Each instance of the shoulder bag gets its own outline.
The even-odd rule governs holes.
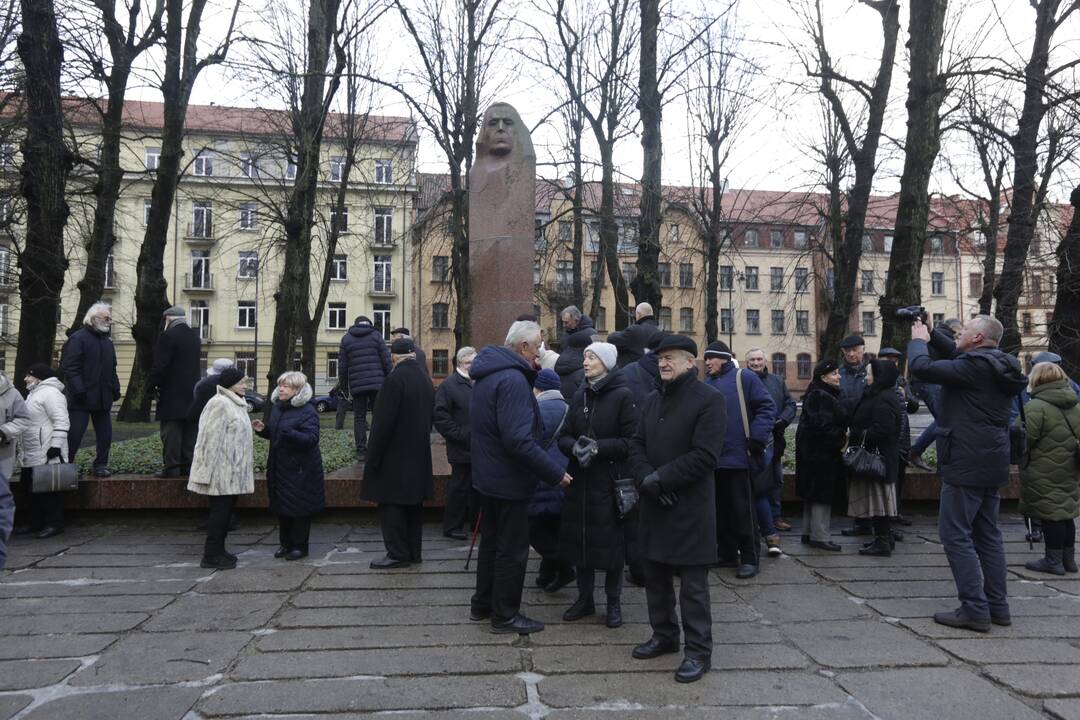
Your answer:
[[[772,469],[763,459],[768,456],[767,448],[773,445],[773,437],[771,433],[766,448],[766,452],[762,458],[755,458],[749,451],[750,430],[746,400],[741,378],[745,369],[740,368],[736,372],[736,383],[742,424],[747,445],[748,471],[751,477],[752,490],[755,497],[771,490],[774,484]]]
[[[867,432],[864,431],[863,437],[858,446],[849,446],[842,456],[843,464],[856,478],[880,482],[884,482],[887,477],[886,465],[883,457],[878,451],[866,449],[865,444]]]

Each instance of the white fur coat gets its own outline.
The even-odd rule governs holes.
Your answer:
[[[250,494],[254,492],[253,439],[251,424],[244,399],[225,388],[218,386],[217,393],[206,405],[200,416],[198,434],[187,489],[199,494],[220,496]]]

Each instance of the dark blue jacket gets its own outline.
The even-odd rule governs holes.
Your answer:
[[[722,393],[725,399],[727,420],[723,448],[717,467],[724,469],[744,469],[749,468],[744,430],[742,423],[736,380],[737,368],[730,361],[722,366],[719,376],[707,375],[704,382]],[[742,373],[743,390],[746,394],[747,413],[750,427],[750,437],[765,444],[771,439],[776,415],[776,408],[765,386],[754,372],[748,370]],[[771,461],[771,450],[764,461],[767,466]]]
[[[632,393],[636,404],[640,405],[649,394],[660,387],[660,381],[658,363],[658,355],[654,353],[647,353],[635,362],[631,363],[621,370],[625,381]]]
[[[367,324],[358,324],[351,326],[341,341],[339,351],[339,377],[350,395],[355,395],[367,392],[377,392],[382,386],[384,380],[392,368],[389,352],[386,343],[381,334],[374,326]]]
[[[99,333],[88,326],[83,326],[69,337],[63,347],[60,372],[68,397],[68,409],[89,411],[109,409],[120,396],[120,385],[116,370],[117,363],[114,345],[109,335]]]
[[[942,388],[941,406],[937,421],[938,464],[943,482],[959,486],[997,487],[1007,484],[1009,475],[1009,419],[1016,397],[1027,383],[1016,358],[995,348],[977,348],[947,360],[930,360],[926,341],[912,340],[908,346],[909,367],[913,375],[922,381],[940,384]]]
[[[536,372],[520,355],[505,347],[488,345],[477,356],[469,370],[474,383],[470,412],[472,473],[473,488],[486,496],[508,500],[525,500],[531,497],[538,480],[554,485],[559,483],[565,471],[540,447],[541,423],[532,387]]]
[[[839,369],[840,377],[840,401],[847,416],[851,416],[861,400],[866,389],[866,364],[862,363],[852,366],[842,362]]]
[[[784,431],[795,419],[797,412],[797,405],[790,393],[783,378],[770,372],[765,368],[762,373],[755,373],[763,383],[773,401],[776,414],[774,421],[774,441],[773,456],[776,461],[780,459],[786,446],[786,440]]]
[[[558,390],[548,390],[537,396],[537,401],[542,427],[540,444],[551,459],[565,469],[569,460],[559,449],[556,435],[568,412],[568,405]],[[528,510],[529,516],[559,514],[561,510],[561,502],[565,492],[561,487],[538,481],[535,487],[535,491],[529,502]]]
[[[320,431],[320,417],[311,399],[311,388],[308,384],[289,402],[277,400],[275,390],[269,422],[261,435],[270,439],[266,474],[270,511],[276,515],[288,517],[303,517],[315,514],[325,508],[325,491],[322,458],[319,445]]]

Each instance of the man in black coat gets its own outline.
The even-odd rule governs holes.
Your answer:
[[[447,458],[451,466],[451,475],[443,518],[443,536],[458,540],[464,540],[468,537],[466,529],[475,515],[478,504],[472,489],[470,443],[470,406],[473,382],[469,375],[469,370],[476,355],[475,348],[466,346],[460,349],[455,356],[455,373],[442,382],[436,392],[433,413],[434,426],[445,439]]]
[[[164,330],[159,336],[155,347],[153,364],[149,375],[148,392],[157,394],[156,412],[160,427],[160,435],[163,447],[163,469],[154,476],[161,478],[186,476],[189,472],[196,439],[198,424],[190,420],[189,415],[194,389],[200,378],[201,341],[197,332],[187,324],[185,309],[174,305],[163,312]]]
[[[640,489],[640,541],[645,560],[646,590],[649,618],[654,636],[633,650],[633,658],[649,659],[680,650],[673,577],[680,576],[679,606],[686,641],[684,658],[674,676],[678,682],[698,681],[711,666],[712,642],[708,570],[717,560],[714,470],[720,459],[726,426],[726,410],[723,395],[707,385],[697,381],[695,363],[698,348],[690,338],[680,335],[669,335],[657,347],[662,388],[645,399],[638,428],[631,445],[631,466]]]
[[[895,389],[903,409],[901,431],[898,446],[901,458],[898,468],[898,473],[896,485],[897,515],[893,520],[902,525],[910,525],[911,521],[904,518],[901,513],[902,495],[906,472],[906,468],[910,462],[911,442],[910,420],[907,415],[916,413],[920,407],[920,402],[911,389],[907,380],[901,371],[896,384]],[[890,361],[899,368],[901,363],[902,355],[896,348],[886,347],[879,350],[878,357]],[[894,536],[900,532],[894,529]]]
[[[639,359],[645,354],[645,350],[656,336],[662,332],[655,319],[653,306],[645,301],[637,305],[635,311],[635,324],[623,330],[628,342],[628,354],[632,361]]]
[[[399,327],[391,331],[391,343],[396,340],[404,338],[413,342],[415,359],[417,363],[424,373],[430,377],[430,372],[427,362],[426,355],[422,349],[411,337],[411,331],[406,327]]]
[[[402,338],[394,341],[390,350],[393,369],[384,382],[376,400],[361,491],[361,499],[377,503],[380,523],[386,551],[386,557],[370,562],[372,569],[398,568],[421,562],[423,502],[433,495],[432,465],[430,439],[434,393],[431,382],[416,362],[412,340]]]
[[[339,343],[339,383],[351,397],[354,414],[354,437],[358,462],[365,462],[367,442],[367,413],[374,405],[377,395],[392,367],[387,345],[380,331],[375,328],[369,318],[361,315],[356,318],[354,325],[350,327]]]
[[[112,322],[110,304],[99,302],[90,307],[84,319],[84,326],[71,335],[64,345],[61,358],[61,373],[67,394],[70,425],[68,437],[70,462],[75,462],[75,456],[89,422],[93,422],[96,441],[96,455],[93,465],[93,475],[100,477],[109,477],[108,461],[112,438],[111,408],[113,403],[120,398],[120,385],[116,370],[117,366],[115,348],[110,337]]]

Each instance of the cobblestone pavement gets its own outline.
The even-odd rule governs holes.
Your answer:
[[[1013,625],[983,635],[937,626],[928,619],[933,611],[955,607],[954,588],[930,518],[919,518],[892,559],[860,558],[849,540],[842,555],[805,549],[794,532],[785,536],[787,556],[763,562],[763,574],[750,581],[736,581],[729,570],[713,571],[714,669],[699,683],[678,686],[672,678],[678,655],[645,662],[630,659],[631,646],[649,637],[643,590],[628,586],[622,600],[626,626],[607,630],[598,616],[569,624],[560,617],[575,595],[571,587],[549,596],[527,582],[525,610],[548,624],[546,631],[526,639],[495,635],[467,618],[473,575],[463,570],[467,545],[442,538],[434,524],[427,525],[423,566],[383,573],[368,569],[383,548],[369,514],[335,515],[315,525],[311,558],[295,564],[273,559],[277,534],[271,518],[250,516],[229,540],[241,566],[234,571],[212,572],[198,568],[202,535],[174,518],[131,515],[74,526],[55,540],[16,540],[9,569],[0,576],[0,720],[274,718],[339,720],[385,714],[396,719],[645,718],[825,719],[892,718],[977,719],[1080,718],[1080,576],[1035,576],[1021,566],[1037,553],[1028,549],[1018,517],[1007,519]]]

